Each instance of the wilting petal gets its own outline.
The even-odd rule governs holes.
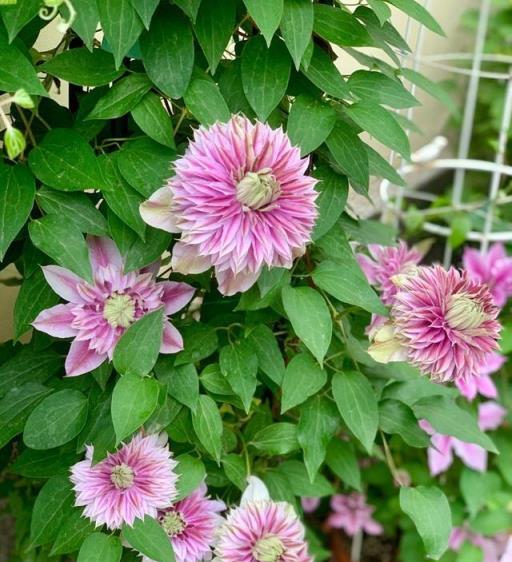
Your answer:
[[[270,499],[270,495],[266,486],[262,480],[254,476],[250,476],[247,480],[248,484],[244,492],[243,492],[240,504],[242,506],[252,502],[267,501]]]
[[[180,310],[189,303],[193,296],[196,289],[186,283],[168,281],[158,284],[164,287],[162,298],[165,308],[165,314],[170,315]]]
[[[83,299],[77,290],[77,286],[84,283],[82,279],[68,269],[54,265],[48,265],[46,266],[42,266],[43,273],[48,283],[59,296],[68,301],[74,303],[82,303]]]
[[[143,202],[140,206],[140,213],[144,221],[151,226],[171,233],[177,233],[181,231],[176,224],[176,216],[172,209],[172,193],[170,187],[163,187],[154,192],[147,201]]]
[[[172,252],[171,265],[174,271],[184,274],[196,274],[201,273],[207,270],[211,267],[211,260],[207,257],[199,256],[197,252],[198,250],[196,246],[189,245],[179,242],[174,245]]]
[[[162,343],[160,349],[160,353],[169,354],[173,353],[177,353],[183,349],[183,339],[181,335],[177,329],[167,320],[164,324],[164,328],[162,338]]]
[[[216,268],[216,276],[219,287],[219,292],[226,296],[231,296],[239,292],[245,292],[256,282],[261,272],[262,271],[255,271],[253,272],[249,271],[236,274],[231,270],[218,271]]]
[[[120,253],[116,246],[112,240],[104,237],[88,236],[87,238],[87,242],[89,249],[89,254],[91,263],[93,270],[93,274],[98,268],[102,268],[110,266],[114,269],[119,270],[123,270],[123,261]]]
[[[479,426],[482,431],[493,430],[497,429],[502,423],[507,414],[507,410],[497,403],[495,402],[489,401],[479,405]]]
[[[98,354],[93,350],[89,349],[89,342],[74,340],[71,345],[65,362],[65,370],[67,376],[76,376],[88,373],[103,363],[107,358],[107,354]]]
[[[52,336],[62,338],[73,337],[77,334],[77,330],[71,327],[74,317],[71,311],[75,305],[71,303],[69,304],[60,304],[42,311],[37,317],[32,324],[37,330],[44,332]]]

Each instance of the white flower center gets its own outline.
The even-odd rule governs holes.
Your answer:
[[[117,489],[125,489],[129,488],[133,485],[134,481],[134,471],[127,464],[121,463],[113,468],[111,474],[111,481]]]
[[[175,511],[171,511],[160,517],[159,520],[162,527],[169,537],[173,537],[183,532],[186,528],[186,524],[183,517],[180,513]]]
[[[135,302],[129,295],[123,294],[114,294],[105,301],[103,312],[103,316],[108,323],[114,328],[120,327],[125,328],[129,327],[135,318]]]
[[[285,548],[280,538],[274,535],[267,535],[257,541],[252,549],[252,556],[259,562],[279,562],[280,558],[285,552]]]
[[[236,187],[236,195],[237,199],[242,205],[245,210],[270,210],[272,204],[279,196],[281,192],[279,183],[269,168],[264,168],[257,172],[247,172],[243,178],[238,183]]]
[[[451,296],[449,300],[446,315],[447,322],[452,329],[458,329],[462,330],[476,328],[480,326],[488,317],[479,303],[464,293],[460,293]]]

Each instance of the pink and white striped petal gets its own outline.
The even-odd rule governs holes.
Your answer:
[[[185,307],[191,300],[195,292],[195,288],[185,283],[170,281],[160,283],[159,286],[164,286],[162,297],[161,297],[164,304],[165,313],[169,315],[178,311]]]
[[[87,236],[87,243],[89,250],[90,261],[93,269],[93,273],[100,268],[111,266],[115,269],[119,270],[123,270],[123,262],[121,254],[112,240],[107,238],[94,236]]]
[[[77,286],[85,283],[82,279],[68,269],[55,265],[49,265],[45,266],[42,266],[43,273],[48,283],[57,295],[70,302],[79,304],[84,302],[84,301],[77,288]]]
[[[181,335],[177,329],[168,321],[165,321],[164,328],[162,338],[162,343],[160,349],[160,353],[168,354],[176,353],[184,349],[183,340]]]
[[[175,214],[172,210],[172,193],[170,187],[163,187],[154,192],[149,199],[140,205],[140,213],[144,221],[151,226],[172,233],[180,232],[176,224],[176,218]]]
[[[73,337],[77,335],[77,330],[71,327],[74,317],[72,313],[72,309],[75,305],[71,303],[69,304],[60,304],[42,311],[37,317],[32,324],[36,329],[55,337],[62,338]]]
[[[89,349],[89,341],[80,341],[75,339],[72,343],[65,362],[65,366],[66,376],[72,377],[81,375],[89,372],[93,370],[103,363],[107,358],[107,354],[99,354],[94,350]]]

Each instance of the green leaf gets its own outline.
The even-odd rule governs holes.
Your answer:
[[[430,487],[420,486],[415,488],[401,487],[400,492],[400,507],[413,521],[423,541],[428,556],[436,560],[440,558],[447,548],[452,525],[450,506],[444,493],[437,487]]]
[[[162,382],[166,384],[169,395],[182,404],[195,412],[199,397],[199,380],[196,368],[193,364],[189,364],[177,366],[172,365],[170,360],[166,361],[167,357],[163,357],[161,361],[159,361],[155,367],[157,378]]]
[[[257,432],[250,444],[264,453],[271,455],[282,455],[287,454],[298,449],[299,445],[297,439],[297,426],[293,424],[284,422],[277,422],[264,428]]]
[[[343,419],[351,431],[359,440],[367,451],[371,454],[379,422],[378,415],[378,405],[374,390],[366,377],[360,373],[353,371],[349,371],[344,373],[335,373],[332,380],[332,389],[334,398]]]
[[[175,365],[180,365],[188,363],[195,363],[213,354],[218,349],[218,340],[216,331],[207,325],[197,323],[190,326],[184,327],[181,331],[184,341],[184,350],[178,354],[175,361]]]
[[[358,491],[362,491],[361,480],[361,474],[357,458],[355,454],[353,445],[349,442],[343,441],[338,438],[333,438],[328,446],[326,454],[326,463],[334,474],[347,484]]]
[[[3,142],[7,155],[10,160],[14,160],[23,153],[26,147],[26,142],[24,134],[18,129],[12,126],[8,126],[4,134]]]
[[[403,68],[399,71],[403,77],[423,90],[431,96],[443,103],[450,111],[454,115],[459,112],[457,105],[450,94],[440,85],[432,81],[423,75],[411,69]]]
[[[2,36],[0,36],[0,67],[2,71],[0,74],[0,90],[7,92],[15,92],[16,90],[23,89],[29,94],[41,96],[46,96],[48,95],[37,76],[36,70],[30,61],[20,49],[14,45],[8,45]]]
[[[102,180],[95,155],[92,148],[80,134],[70,129],[61,129],[57,128],[48,132],[38,146],[31,150],[28,160],[30,168],[36,177],[43,183],[51,187],[65,191],[72,191],[96,188],[102,184]]]
[[[247,485],[246,478],[247,478],[246,467],[243,459],[237,454],[230,454],[222,457],[222,464],[227,477],[240,491],[244,491]]]
[[[74,509],[70,512],[68,517],[64,518],[60,527],[56,538],[50,553],[51,557],[62,554],[68,554],[77,551],[87,537],[95,531],[95,524],[89,519],[83,516],[82,509]]]
[[[444,435],[450,435],[459,439],[465,442],[477,444],[491,452],[496,453],[498,452],[491,438],[479,429],[476,418],[468,412],[459,407],[454,401],[444,396],[430,396],[421,399],[415,402],[412,407],[415,414],[418,419],[426,419],[434,428],[438,432]]]
[[[9,467],[9,471],[13,473],[27,478],[38,479],[48,479],[60,473],[67,475],[69,474],[69,468],[74,462],[78,460],[78,455],[73,448],[59,448],[51,450],[39,451],[27,448],[18,456],[13,464]]]
[[[231,113],[217,85],[211,80],[206,77],[194,77],[190,83],[184,95],[184,100],[189,110],[200,123],[207,126],[212,125],[217,121],[224,122],[228,121],[231,117]]]
[[[305,156],[317,148],[324,142],[331,132],[336,121],[336,113],[333,107],[319,100],[303,94],[298,96],[290,109],[287,128],[287,132],[292,143],[301,147],[301,155]]]
[[[327,94],[340,99],[349,98],[350,96],[348,88],[339,71],[330,57],[326,52],[317,45],[315,45],[311,59],[306,69],[303,63],[302,68],[302,72],[314,85]]]
[[[127,236],[131,236],[133,240],[126,253],[124,269],[125,273],[141,269],[157,261],[169,246],[171,239],[171,235],[164,231],[152,228],[148,228],[146,234],[145,241],[143,241],[134,234],[128,227],[121,223],[121,228],[128,231]]]
[[[63,365],[62,359],[58,354],[51,350],[36,350],[27,346],[23,346],[21,351],[0,365],[0,396],[5,396],[10,390],[30,382],[37,383],[42,383],[62,369]]]
[[[450,219],[450,234],[448,238],[450,246],[454,249],[462,245],[467,239],[468,232],[471,230],[472,222],[471,215],[464,213],[458,213],[454,211]]]
[[[273,36],[281,21],[283,14],[284,4],[283,0],[244,0],[244,2],[250,15],[258,27],[265,38],[268,46],[270,46]]]
[[[73,5],[77,11],[76,17],[72,25],[72,29],[77,33],[89,50],[92,50],[94,37],[100,18],[97,3],[90,0],[73,0]],[[66,20],[69,20],[69,12],[66,5],[65,12]],[[64,8],[65,4],[62,5]]]
[[[391,113],[377,104],[363,100],[352,105],[345,110],[348,116],[359,126],[380,142],[402,155],[406,159],[410,160],[410,148],[407,136]]]
[[[219,358],[221,373],[225,376],[234,392],[242,401],[246,412],[249,412],[252,400],[256,389],[257,383],[256,375],[258,368],[258,361],[257,356],[247,341],[242,341],[240,343],[223,347],[220,351]]]
[[[391,17],[391,10],[383,0],[367,0],[369,6],[375,13],[381,25],[384,25]]]
[[[389,106],[398,109],[408,108],[420,105],[419,101],[408,91],[398,79],[392,79],[380,72],[372,71],[358,70],[351,75],[348,81],[348,86],[351,92],[361,99]]]
[[[83,428],[87,420],[88,402],[87,397],[79,391],[69,389],[59,391],[45,398],[32,412],[28,418],[24,429],[23,440],[28,447],[38,450],[46,450],[63,445],[78,435]]]
[[[281,386],[285,370],[285,366],[283,358],[276,339],[271,329],[264,325],[259,325],[247,335],[247,341],[256,354],[259,368],[265,374],[275,383]]]
[[[160,188],[164,184],[171,174],[170,169],[171,163],[175,156],[174,151],[148,138],[143,138],[127,142],[120,151],[116,153],[116,157],[115,161],[119,171],[127,183],[134,188],[145,197],[149,197],[153,192]]]
[[[194,430],[202,445],[211,456],[219,463],[221,457],[223,426],[220,413],[214,400],[206,395],[200,395],[197,410],[192,413],[192,422]]]
[[[314,13],[312,1],[308,0],[284,0],[284,9],[280,27],[283,38],[295,64],[296,69],[299,70],[300,64],[307,47],[310,41],[313,30]]]
[[[333,7],[322,4],[315,4],[314,9],[314,32],[324,39],[328,41],[344,47],[353,46],[371,46],[373,42],[365,27],[359,23],[357,19],[350,13],[338,7]]]
[[[174,142],[172,121],[168,113],[164,108],[160,96],[152,92],[148,92],[136,106],[132,109],[131,114],[134,120],[141,130],[154,140],[165,146],[175,149],[175,142]]]
[[[77,562],[119,562],[122,555],[122,546],[119,537],[112,535],[107,535],[99,532],[95,532],[87,537],[83,543],[78,554]]]
[[[41,400],[51,392],[51,390],[35,382],[28,382],[20,386],[14,386],[0,402],[0,447],[4,447],[14,437],[23,431],[23,428],[28,417],[33,410]]]
[[[140,40],[143,62],[148,75],[154,84],[165,94],[174,99],[182,97],[186,90],[191,77],[194,63],[194,40],[188,19],[177,8],[167,7],[160,8],[154,18],[153,24],[150,32],[143,33]]]
[[[142,99],[151,88],[151,83],[145,74],[131,74],[126,77],[116,82],[110,90],[102,97],[101,97],[87,117],[87,120],[102,119],[114,119],[123,116],[134,108]]]
[[[120,66],[124,57],[132,47],[143,29],[143,24],[137,13],[129,0],[102,0],[97,3],[103,31],[108,42],[112,46],[116,68]]]
[[[157,360],[162,340],[164,322],[163,311],[163,307],[146,314],[130,326],[122,336],[116,345],[114,352],[113,359],[114,367],[120,374],[124,374],[140,376],[145,376],[152,370]]]
[[[30,545],[33,547],[52,542],[56,537],[62,523],[71,510],[74,499],[74,494],[71,488],[71,483],[67,474],[62,475],[57,475],[49,479],[41,489],[35,501],[32,513],[30,532]]]
[[[318,392],[325,384],[327,380],[327,374],[325,370],[320,368],[318,365],[308,353],[300,353],[294,357],[287,365],[282,384],[282,391],[281,414],[300,404]]]
[[[119,378],[113,391],[112,396],[111,414],[117,442],[120,442],[141,427],[149,418],[153,413],[157,407],[160,388],[158,382],[151,378],[141,377],[134,375],[128,374]]]
[[[368,156],[369,168],[370,175],[388,179],[393,185],[404,186],[406,185],[404,180],[395,169],[395,168],[375,150],[369,146],[365,144],[365,148]]]
[[[282,289],[282,298],[285,311],[290,321],[295,332],[308,348],[321,365],[331,342],[332,332],[332,322],[329,310],[322,296],[315,290],[309,287],[300,287],[294,288],[287,286]]]
[[[277,38],[274,39],[268,49],[262,36],[256,36],[251,39],[243,49],[241,60],[241,68],[243,88],[247,99],[261,121],[265,121],[282,99],[287,89],[291,68],[291,62],[284,43]]]
[[[342,302],[355,305],[373,313],[387,315],[387,310],[369,284],[358,263],[342,230],[335,227],[318,241],[317,245],[330,260],[323,261],[317,266],[312,275],[316,285]]]
[[[343,173],[347,175],[350,181],[367,189],[369,184],[369,165],[368,154],[364,144],[354,130],[347,124],[339,121],[325,141],[336,163]]]
[[[151,21],[156,10],[159,4],[159,0],[129,0],[142,21],[145,28],[149,30]]]
[[[72,220],[79,227],[82,232],[98,236],[106,236],[108,233],[107,222],[104,216],[95,206],[89,197],[83,193],[67,193],[59,191],[44,186],[37,191],[37,202],[44,212],[48,214],[58,215]]]
[[[300,418],[297,429],[297,439],[303,451],[305,465],[311,481],[313,481],[325,458],[328,444],[338,428],[339,418],[334,403],[325,397],[315,396],[305,403],[301,408]]]
[[[82,48],[70,49],[59,54],[38,67],[38,69],[51,75],[74,84],[97,87],[105,85],[115,80],[123,74],[124,70],[117,70],[114,63],[114,59],[112,55],[102,49],[94,49],[91,51],[84,47]]]
[[[177,457],[176,460],[178,463],[176,467],[176,472],[179,476],[177,485],[178,491],[178,495],[175,501],[178,501],[188,496],[199,487],[204,480],[206,475],[204,464],[198,459],[186,454]]]
[[[313,175],[321,181],[314,188],[320,193],[316,201],[319,215],[316,221],[313,233],[312,238],[315,241],[321,238],[332,228],[339,218],[344,209],[347,200],[349,187],[347,178],[333,171],[330,167],[318,165]]]
[[[201,1],[202,0],[174,0],[174,3],[181,8],[184,13],[194,22],[195,22]]]
[[[291,489],[295,496],[314,497],[320,497],[329,496],[334,493],[334,489],[332,485],[322,474],[318,474],[312,482],[307,473],[306,468],[303,462],[295,460],[290,460],[280,463],[278,470],[280,473],[286,475]]]
[[[214,74],[236,26],[236,4],[235,0],[224,0],[220,3],[216,0],[202,0],[200,5],[195,24],[195,32],[199,43],[209,64],[210,74]]]
[[[410,406],[424,397],[438,396],[457,397],[458,393],[457,389],[433,383],[425,377],[421,377],[418,372],[418,378],[412,380],[400,381],[396,381],[386,386],[382,394],[382,398],[392,398],[403,402]],[[399,366],[399,364],[394,363],[394,365]]]
[[[14,5],[2,6],[0,10],[1,17],[8,33],[9,42],[10,44],[23,28],[27,24],[37,15],[41,6],[41,0],[25,0],[16,2]]]
[[[419,3],[414,0],[386,0],[386,1],[427,27],[429,29],[440,35],[445,36],[445,33],[439,24],[426,8],[425,8]]]
[[[175,562],[175,559],[171,544],[167,535],[163,529],[155,519],[146,516],[144,520],[136,519],[132,527],[124,525],[122,532],[124,537],[132,547],[145,556],[157,562]]]
[[[396,400],[388,400],[380,401],[379,408],[379,427],[386,433],[400,435],[406,443],[412,447],[424,448],[429,446],[430,440],[428,436],[421,430],[415,417],[411,409],[405,404]]]
[[[37,269],[30,277],[24,279],[16,300],[14,314],[14,324],[15,328],[14,333],[16,339],[18,338],[31,328],[31,324],[40,312],[55,305],[59,302],[59,297],[47,283],[41,270]]]
[[[48,255],[60,265],[72,271],[85,280],[92,282],[92,276],[87,245],[80,230],[71,219],[66,218],[55,215],[47,215],[47,216],[32,222],[29,226],[30,237],[34,245],[40,250]]]
[[[0,261],[2,261],[8,248],[29,217],[33,206],[35,193],[35,182],[33,177],[25,167],[18,165],[12,167],[0,166]]]
[[[494,472],[477,472],[466,467],[462,471],[460,479],[460,489],[471,518],[473,518],[488,502],[492,501],[492,496],[500,491],[502,482],[500,477]]]

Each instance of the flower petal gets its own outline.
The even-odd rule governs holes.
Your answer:
[[[72,343],[65,362],[65,367],[66,375],[71,377],[81,375],[91,371],[103,363],[107,358],[107,354],[99,354],[94,350],[89,349],[89,341],[79,341],[75,339]]]
[[[151,226],[171,233],[177,233],[181,230],[177,227],[175,214],[172,210],[172,193],[170,187],[163,187],[153,193],[150,198],[141,204],[139,210],[143,220]]]
[[[183,339],[181,335],[177,329],[167,320],[164,324],[162,339],[162,343],[160,349],[160,353],[169,354],[173,353],[177,353],[183,349]]]
[[[109,238],[93,236],[88,236],[87,239],[91,264],[94,272],[100,267],[103,268],[112,265],[115,270],[122,270],[123,266],[123,262],[122,257],[115,243]]]
[[[186,283],[168,281],[157,284],[159,287],[163,286],[164,288],[162,296],[162,300],[164,303],[164,310],[167,315],[172,314],[180,310],[189,303],[193,296],[196,289]]]
[[[180,242],[179,242],[174,245],[172,253],[171,265],[174,271],[184,274],[196,274],[201,273],[207,270],[211,267],[211,262],[210,258],[201,256],[198,254],[197,247]]]
[[[498,428],[507,414],[507,410],[497,403],[492,401],[488,401],[479,405],[479,426],[482,431],[493,430]]]
[[[71,311],[75,305],[71,303],[67,304],[60,304],[44,310],[39,314],[32,324],[37,330],[44,332],[52,336],[62,338],[73,337],[77,334],[77,330],[71,327],[74,317]]]
[[[68,269],[54,265],[50,265],[46,266],[42,266],[43,273],[48,283],[51,287],[59,296],[68,301],[74,303],[82,303],[84,302],[77,289],[78,285],[85,283],[82,279]]]
[[[248,503],[263,501],[268,501],[270,497],[268,490],[266,486],[262,480],[254,476],[249,476],[247,480],[248,484],[244,492],[243,492],[240,504],[242,506]]]
[[[236,274],[230,269],[222,271],[216,269],[216,273],[215,273],[218,283],[219,292],[226,296],[231,296],[239,292],[244,292],[251,288],[257,280],[262,270],[259,270],[254,272],[248,271]]]
[[[485,472],[487,465],[487,451],[478,445],[461,441],[457,439],[453,439],[453,446],[456,453],[464,463],[468,467],[481,472]]]

